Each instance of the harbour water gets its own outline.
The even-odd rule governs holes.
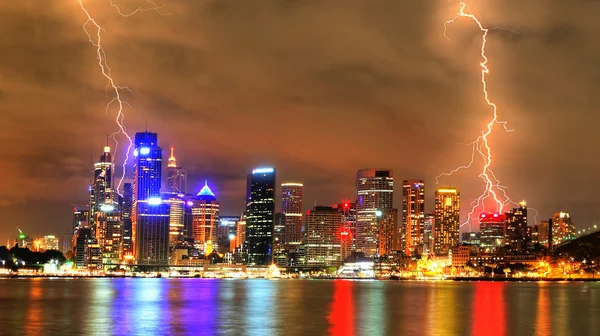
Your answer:
[[[431,282],[324,280],[248,280],[98,278],[90,279],[0,279],[0,335],[7,335],[433,335],[437,336],[450,335],[600,335],[600,283],[553,283],[455,282],[451,281]]]

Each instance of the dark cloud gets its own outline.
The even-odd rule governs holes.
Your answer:
[[[305,182],[307,207],[315,203],[328,204],[353,197],[356,169],[382,165],[396,169],[396,178],[424,178],[432,195],[436,175],[470,161],[470,147],[462,145],[475,139],[492,113],[480,95],[480,33],[472,22],[462,19],[448,27],[449,43],[444,37],[444,22],[459,9],[455,1],[344,0],[295,1],[289,0],[241,1],[237,0],[173,1],[165,2],[170,17],[149,11],[127,18],[120,17],[106,1],[85,2],[89,11],[103,27],[104,48],[117,85],[127,85],[133,92],[124,95],[131,106],[125,106],[127,128],[133,132],[146,127],[159,133],[162,147],[175,146],[179,162],[190,171],[190,190],[199,189],[207,178],[222,202],[225,213],[238,214],[243,208],[245,176],[253,166],[276,165],[280,182],[289,180]],[[501,118],[508,120],[515,133],[496,132],[492,138],[495,171],[515,199],[525,198],[545,218],[555,211],[570,211],[579,226],[589,225],[600,216],[598,192],[600,160],[596,153],[600,77],[597,17],[600,1],[518,0],[488,1],[475,1],[472,10],[488,27],[497,27],[488,36],[490,98],[499,104]],[[0,5],[0,149],[5,157],[0,164],[3,182],[0,188],[0,241],[13,236],[12,225],[17,222],[33,234],[61,233],[69,228],[71,205],[85,203],[92,159],[98,156],[108,134],[115,131],[116,106],[104,110],[111,97],[98,67],[95,51],[82,28],[86,18],[76,1],[6,1]],[[475,168],[440,182],[460,187],[466,205],[483,189]],[[141,1],[117,1],[125,13],[147,3]],[[116,159],[123,160],[122,149]]]

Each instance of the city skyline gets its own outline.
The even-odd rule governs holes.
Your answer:
[[[173,17],[144,13],[131,20],[120,18],[108,4],[90,4],[90,10],[107,29],[104,42],[118,82],[131,88],[136,96],[124,93],[131,104],[124,122],[130,130],[141,130],[145,124],[163,137],[164,148],[177,147],[178,163],[190,171],[188,188],[199,188],[205,179],[215,183],[225,214],[240,213],[245,172],[264,163],[278,168],[282,180],[299,180],[306,185],[305,204],[328,204],[352,197],[355,169],[383,166],[393,169],[398,179],[423,179],[433,189],[436,175],[468,160],[464,145],[480,132],[482,121],[489,116],[480,96],[477,39],[470,39],[474,26],[463,20],[449,30],[450,43],[444,39],[443,22],[456,12],[456,3],[383,1],[366,11],[357,4],[346,4],[345,9],[322,2],[309,6],[298,3],[283,5],[273,0],[256,7],[241,3],[201,4],[173,1],[165,8]],[[494,135],[496,173],[517,201],[524,199],[541,212],[538,221],[560,210],[571,213],[577,227],[587,227],[600,217],[597,173],[599,159],[589,154],[594,152],[597,97],[587,94],[596,87],[589,62],[597,48],[577,41],[595,33],[593,18],[566,10],[564,4],[535,1],[514,8],[502,3],[479,2],[472,4],[487,24],[517,30],[490,32],[491,73],[489,79],[494,100],[502,104],[502,115],[516,132]],[[2,55],[7,77],[1,87],[4,102],[0,120],[6,127],[4,149],[8,158],[0,167],[7,181],[0,190],[0,221],[38,235],[59,234],[70,219],[69,209],[86,199],[86,191],[81,189],[89,180],[90,151],[95,161],[107,134],[115,132],[114,111],[106,111],[105,82],[95,65],[95,54],[80,26],[86,20],[76,2],[49,3],[30,8],[20,1],[1,4],[6,17],[0,24],[7,33],[0,42],[12,52]],[[482,188],[473,171],[440,182],[460,189],[463,201],[474,199]],[[256,134],[253,128],[266,123],[286,125],[267,134]],[[252,22],[251,29],[234,29],[241,13]],[[555,189],[565,184],[578,186],[577,194],[555,193]],[[121,140],[115,167],[119,172],[124,152]],[[19,19],[27,20],[36,29],[22,30]],[[254,139],[256,152],[246,151],[247,139]],[[40,99],[22,99],[26,86],[28,95]],[[32,14],[39,11],[44,19],[33,19]],[[350,135],[362,125],[360,137]],[[15,236],[1,233],[2,242]],[[121,45],[131,45],[133,49],[122,52]],[[590,13],[599,5],[588,3]],[[434,202],[430,192],[425,203]],[[299,136],[288,137],[291,129]],[[589,55],[580,59],[570,55]],[[97,132],[88,132],[91,124]]]

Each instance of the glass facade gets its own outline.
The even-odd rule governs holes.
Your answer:
[[[272,264],[273,246],[274,216],[275,210],[275,169],[271,168],[261,168],[253,170],[248,176],[247,183],[247,190],[248,202],[246,208],[246,244],[248,256],[247,265],[268,265]]]

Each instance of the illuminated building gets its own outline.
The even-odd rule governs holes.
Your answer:
[[[286,244],[284,244],[285,226],[286,222],[286,218],[284,214],[279,212],[274,214],[274,222],[273,245],[273,259],[275,264],[282,267],[287,265],[287,252]]]
[[[236,231],[236,243],[235,245],[236,249],[241,247],[245,244],[246,238],[246,214],[244,213],[241,217],[239,221],[237,222]]]
[[[400,250],[400,234],[398,226],[398,213],[397,209],[387,209],[389,210],[379,211],[376,214],[379,225],[379,240],[378,255],[390,255],[394,252]]]
[[[272,264],[273,250],[273,237],[275,205],[275,179],[276,173],[274,168],[259,168],[254,170],[248,175],[247,182],[246,230],[246,238],[245,245],[247,252],[247,264],[251,266],[268,265]]]
[[[132,183],[123,183],[123,193],[121,209],[122,233],[122,257],[126,256],[133,255],[132,227],[132,216],[133,194]]]
[[[230,216],[220,216],[218,225],[217,230],[217,238],[218,252],[222,253],[229,252],[233,252],[236,246],[235,239],[236,241],[237,227],[238,222],[240,219],[240,217]]]
[[[422,249],[424,239],[425,201],[425,186],[423,180],[403,180],[402,211],[402,248],[405,254],[409,256],[415,252],[419,253]]]
[[[504,214],[484,212],[479,215],[480,231],[480,247],[484,249],[488,252],[491,252],[505,245],[506,227],[506,217]]]
[[[379,224],[376,215],[377,211],[384,211],[393,209],[393,171],[388,169],[364,169],[357,172],[357,210],[356,241],[357,249],[363,252],[368,257],[376,255],[379,243]]]
[[[104,210],[96,213],[96,226],[97,224],[96,238],[101,248],[102,260],[104,264],[118,264],[121,256],[122,240],[121,212],[117,209],[115,207],[113,211]]]
[[[460,194],[458,190],[453,188],[441,188],[436,190],[435,197],[435,219],[433,231],[434,245],[434,253],[438,255],[447,254],[451,249],[459,244],[460,216]]]
[[[343,251],[347,251],[343,253],[343,259],[349,255],[352,250],[353,252],[356,248],[356,226],[357,214],[356,203],[348,202],[344,202],[337,205],[337,208],[342,214],[344,230],[349,233],[346,238],[350,240],[343,240]]]
[[[47,235],[41,238],[40,237],[40,242],[38,247],[38,251],[42,252],[48,250],[59,250],[59,238],[53,235]]]
[[[527,211],[527,206],[525,201],[519,202],[519,207],[511,210],[506,213],[506,243],[510,245],[513,249],[522,250],[525,246],[526,240],[528,236]]]
[[[27,248],[34,252],[35,247],[34,244],[34,240],[25,234],[19,229],[19,235],[15,241],[15,246],[22,248]]]
[[[558,212],[553,215],[552,220],[552,232],[553,246],[557,246],[557,245],[569,240],[575,239],[576,231],[574,224],[573,224],[569,213],[563,212]]]
[[[452,266],[458,267],[461,266],[465,266],[470,260],[470,246],[466,245],[462,245],[454,247],[453,246],[452,253]]]
[[[175,148],[171,147],[171,154],[168,160],[168,163],[166,171],[166,188],[165,192],[181,194],[185,194],[186,190],[186,186],[187,176],[186,172],[181,166],[177,166],[176,159],[174,155],[174,149]]]
[[[308,211],[306,215],[305,228],[305,242],[304,246],[305,250],[306,266],[338,266],[341,262],[341,250],[342,226],[343,220],[342,215],[336,208],[330,207],[318,206],[313,209]]]
[[[281,209],[285,219],[283,239],[282,244],[292,244],[299,245],[302,241],[302,211],[303,189],[303,184],[299,183],[284,183],[281,185],[282,199]]]
[[[474,245],[480,245],[480,232],[463,232],[461,241],[463,244]]]
[[[101,249],[90,227],[81,227],[76,238],[75,252],[76,260],[76,264],[77,268],[84,269],[90,268],[93,269],[99,269],[102,265],[102,256]]]
[[[435,213],[430,213],[426,214],[424,219],[423,238],[424,251],[427,251],[429,252],[434,248],[433,230],[435,222]]]
[[[169,230],[169,244],[171,248],[184,240],[185,232],[185,215],[187,202],[184,195],[175,193],[163,193],[163,201],[169,205],[169,223],[170,221]]]
[[[158,145],[158,137],[156,133],[140,132],[135,134],[134,165],[134,180],[133,184],[134,202],[144,200],[155,197],[160,197],[162,160],[162,150]]]
[[[542,221],[537,225],[535,225],[532,229],[532,239],[534,243],[538,243],[544,246],[549,247],[548,245],[549,239],[549,221]]]
[[[199,250],[204,251],[207,255],[211,253],[206,251],[213,249],[212,245],[217,243],[216,231],[219,221],[219,203],[218,203],[215,195],[208,186],[207,181],[205,181],[205,185],[203,187],[198,193],[196,197],[192,200],[193,204],[191,209],[192,213],[192,237],[194,240],[194,244]]]
[[[117,200],[115,196],[117,194],[113,191],[114,179],[113,180],[114,167],[110,151],[111,151],[110,147],[105,146],[99,161],[94,164],[94,175],[92,184],[90,190],[90,209],[89,207],[90,215],[90,226],[95,230],[97,235],[103,235],[96,230],[97,220],[97,213],[102,211],[102,209],[111,206],[113,211]]]
[[[75,207],[73,210],[73,230],[74,234],[77,230],[77,229],[81,227],[85,227],[89,226],[89,211],[87,207]]]
[[[132,231],[134,256],[137,264],[157,264],[164,265],[168,264],[169,256],[170,208],[169,204],[163,202],[160,191],[161,184],[162,150],[158,145],[158,137],[156,133],[142,132],[135,134],[133,194]]]

